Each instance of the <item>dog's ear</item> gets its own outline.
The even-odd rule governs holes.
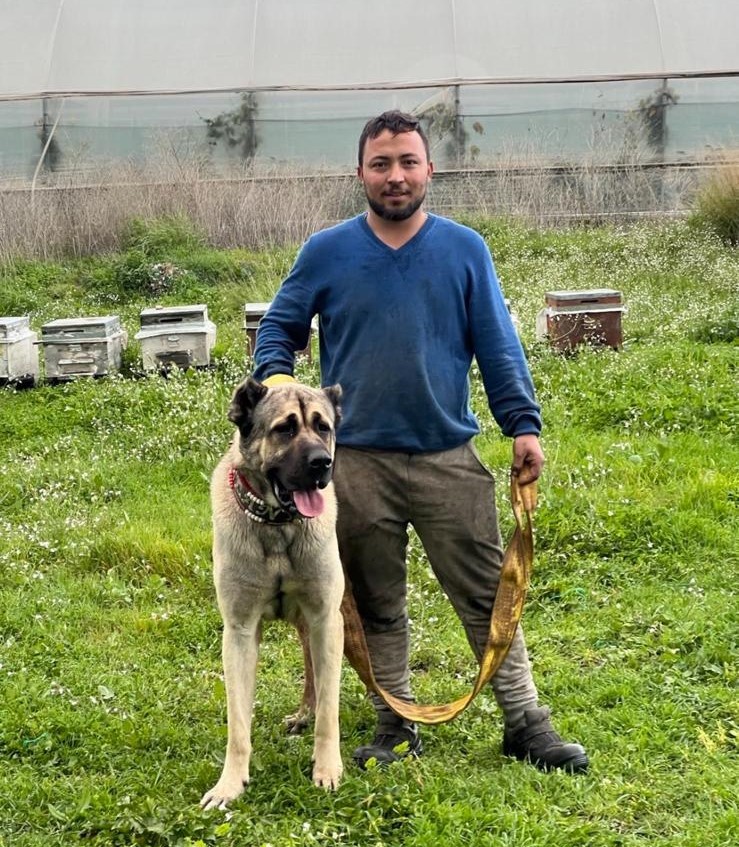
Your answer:
[[[228,419],[237,426],[242,435],[246,437],[251,429],[252,414],[255,407],[268,391],[267,387],[250,377],[249,377],[236,388],[228,412]]]
[[[341,419],[341,412],[340,401],[342,394],[342,390],[339,384],[334,385],[322,388],[323,393],[325,394],[333,406],[335,413],[335,426],[338,426]]]

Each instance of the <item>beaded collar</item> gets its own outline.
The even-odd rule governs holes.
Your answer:
[[[258,523],[263,523],[271,525],[281,525],[303,519],[293,503],[289,507],[279,506],[271,506],[259,497],[242,473],[237,468],[230,468],[228,476],[228,482],[238,504],[248,518]]]

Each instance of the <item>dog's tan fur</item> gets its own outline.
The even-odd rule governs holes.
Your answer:
[[[238,430],[231,447],[215,469],[211,484],[214,574],[219,607],[224,622],[223,661],[227,697],[228,737],[225,764],[217,784],[202,797],[202,808],[221,808],[241,794],[249,779],[252,707],[262,619],[282,617],[307,629],[314,667],[315,698],[314,783],[330,790],[337,787],[342,773],[338,718],[340,673],[343,648],[343,623],[340,611],[344,582],[335,533],[336,501],[329,479],[340,393],[339,387],[317,390],[292,382],[268,388],[249,378],[236,389],[228,415]],[[245,514],[229,485],[229,471],[237,468],[266,503],[277,508],[281,502],[271,480],[278,478],[283,492],[321,487],[325,507],[319,515],[277,525],[255,522]],[[321,465],[320,481],[315,466]]]

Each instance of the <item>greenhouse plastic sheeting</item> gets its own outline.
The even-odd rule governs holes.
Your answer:
[[[739,2],[733,0],[533,0],[298,0],[13,0],[0,0],[0,101],[44,96],[280,89],[400,88],[479,82],[512,82],[724,75],[739,72]]]

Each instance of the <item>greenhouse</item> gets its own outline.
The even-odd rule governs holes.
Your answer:
[[[0,0],[0,189],[7,191],[107,184],[170,183],[185,171],[206,180],[327,175],[344,179],[355,171],[356,140],[367,118],[393,107],[418,114],[428,130],[437,175],[431,200],[435,207],[490,205],[492,195],[503,211],[520,208],[535,215],[561,213],[578,214],[667,211],[683,209],[708,169],[737,155],[739,114],[739,8],[734,0],[563,0],[559,3],[462,0],[378,0],[370,5],[352,0],[178,0],[27,0]],[[532,177],[539,195],[549,195],[549,209],[532,200]]]
[[[718,148],[735,146],[739,121],[739,10],[733,0],[621,0],[490,2],[475,0],[406,0],[402,3],[379,0],[371,4],[340,0],[258,2],[254,0],[145,0],[31,0],[25,3],[0,0],[0,172],[3,178],[31,178],[53,129],[46,168],[83,168],[90,160],[146,156],[168,136],[223,149],[223,155],[316,168],[351,169],[355,140],[367,116],[395,106],[428,118],[440,166],[488,165],[504,154],[531,152],[563,160],[577,159],[600,145],[611,143],[615,159],[631,124],[646,128],[653,155],[672,160],[700,159]],[[227,125],[220,140],[217,135],[219,118]]]

